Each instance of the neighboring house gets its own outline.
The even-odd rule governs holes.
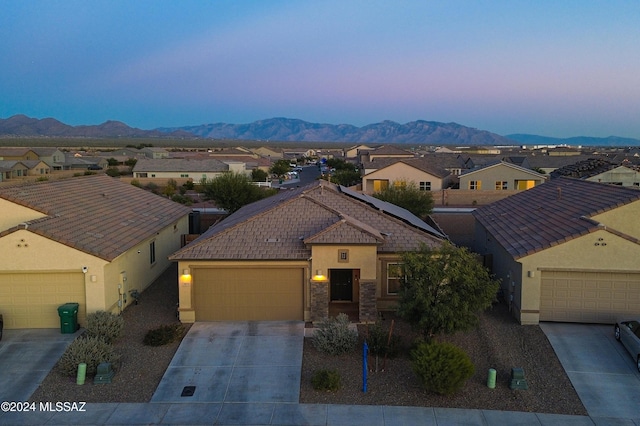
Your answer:
[[[20,162],[28,168],[27,173],[28,176],[42,176],[50,174],[52,168],[48,164],[43,161],[39,160],[25,160]]]
[[[5,328],[58,328],[61,324],[56,307],[68,302],[79,303],[78,322],[84,326],[86,314],[99,310],[120,312],[133,301],[131,294],[132,290],[143,291],[170,265],[166,257],[181,247],[181,235],[188,233],[190,209],[169,200],[102,174],[57,180],[0,187],[0,308]]]
[[[392,146],[384,145],[372,150],[365,151],[360,149],[358,162],[361,164],[373,161],[379,158],[393,158],[397,159],[406,158],[414,158],[416,155],[412,152]]]
[[[534,171],[509,163],[500,161],[493,164],[465,172],[459,176],[459,188],[463,190],[491,191],[512,190],[523,190],[532,188],[546,181],[547,177]]]
[[[438,248],[446,237],[404,209],[334,184],[320,180],[301,188],[282,190],[276,195],[245,206],[209,229],[197,239],[170,256],[170,260],[178,262],[179,276],[180,318],[182,322],[226,320],[295,320],[316,321],[328,318],[330,303],[357,303],[360,321],[376,321],[378,310],[394,308],[402,275],[400,265],[402,252],[418,249],[420,244]]]
[[[61,164],[62,170],[86,170],[90,167],[94,167],[96,166],[105,169],[108,165],[108,160],[104,157],[83,156],[76,154],[65,154],[65,162]]]
[[[204,179],[212,179],[222,174],[222,173],[231,171],[246,174],[245,163],[241,162],[224,162],[217,159],[175,159],[146,160],[139,160],[133,168],[133,178],[181,179],[190,179],[197,184]]]
[[[612,324],[619,318],[639,315],[640,309],[640,220],[640,191],[633,189],[569,178],[561,177],[473,211],[476,220],[475,237],[475,251],[485,256],[485,263],[502,283],[502,291],[515,317],[523,324],[536,324],[541,321],[578,322]]]
[[[154,159],[158,159],[169,158],[169,153],[166,149],[157,147],[145,147],[141,149],[140,148],[140,152],[144,154],[146,158]]]
[[[578,162],[553,171],[550,175],[552,179],[563,176],[587,180],[595,182],[607,183],[616,185],[636,187],[640,186],[640,172],[631,166],[617,165],[603,158],[590,158],[590,159]]]
[[[395,182],[409,181],[414,182],[420,190],[431,191],[441,190],[448,187],[452,181],[453,177],[450,172],[441,168],[437,167],[432,159],[425,157],[382,161],[384,159],[379,159],[364,165],[366,170],[372,170],[374,165],[378,168],[366,174],[362,178],[362,193],[371,194],[382,190]]]
[[[0,160],[10,161],[12,160],[16,161],[27,160],[38,160],[39,158],[38,154],[33,150],[29,148],[0,148]]]
[[[65,153],[57,148],[37,147],[32,149],[38,156],[39,160],[44,161],[49,166],[51,170],[62,170],[65,159]]]
[[[275,160],[283,158],[283,151],[282,149],[278,149],[267,147],[260,147],[253,150],[251,151],[258,155],[267,158],[275,159]]]
[[[361,151],[371,151],[376,149],[376,147],[367,145],[360,144],[360,145],[351,146],[351,147],[345,149],[344,154],[345,158],[350,159],[356,159],[358,158]]]
[[[1,176],[0,181],[5,181],[18,178],[24,177],[28,175],[29,168],[21,161],[11,160],[0,160],[0,172]]]
[[[587,160],[594,157],[592,156],[583,155],[579,156],[550,156],[541,154],[527,156],[528,163],[531,169],[539,170],[548,175],[556,170],[566,166],[572,165],[578,162]]]

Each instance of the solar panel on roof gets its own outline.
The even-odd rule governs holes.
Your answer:
[[[351,190],[343,186],[340,186],[341,192],[352,197],[367,203],[382,211],[398,218],[424,231],[442,238],[446,238],[447,237],[405,209],[391,203],[383,201],[371,196]]]

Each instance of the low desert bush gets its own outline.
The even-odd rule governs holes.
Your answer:
[[[354,350],[358,339],[358,332],[349,328],[349,319],[346,314],[342,313],[336,317],[327,319],[321,322],[318,329],[314,333],[312,340],[314,347],[320,351],[326,353],[333,355],[338,355],[349,352]]]
[[[312,385],[315,390],[322,391],[335,391],[340,389],[341,385],[341,376],[337,371],[333,370],[318,370],[314,372],[311,381]]]
[[[461,388],[464,384],[474,373],[474,367],[468,355],[461,349],[449,343],[432,342],[430,343],[421,343],[411,352],[412,364],[413,369],[427,390],[442,395],[449,395],[454,393]]]
[[[400,347],[401,338],[399,335],[391,333],[389,328],[383,326],[380,322],[376,322],[376,323],[368,327],[367,346],[368,344],[369,352],[373,355],[382,356],[386,356],[390,358],[393,358],[398,355]]]
[[[108,343],[112,343],[118,339],[123,334],[124,328],[124,321],[122,317],[105,311],[98,311],[87,315],[87,319],[86,332],[88,337],[97,337],[101,338]]]
[[[154,329],[149,330],[145,336],[143,341],[144,345],[151,346],[160,346],[168,344],[177,340],[182,337],[184,333],[184,329],[183,324],[176,324],[164,325]]]
[[[97,366],[103,362],[115,363],[119,357],[114,351],[113,346],[108,343],[99,337],[87,337],[81,336],[71,343],[59,361],[59,367],[62,373],[73,378],[77,375],[78,365],[85,362],[87,366],[86,372],[87,376],[92,376],[96,374]]]

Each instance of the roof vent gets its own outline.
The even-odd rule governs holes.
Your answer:
[[[280,242],[278,238],[269,238],[265,240],[265,242],[270,243]]]

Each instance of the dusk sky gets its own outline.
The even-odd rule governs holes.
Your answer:
[[[52,117],[70,125],[97,124],[113,119],[143,129],[223,122],[238,124],[274,117],[296,118],[311,122],[362,125],[388,120],[404,123],[416,120],[452,122],[500,134],[527,133],[558,137],[615,135],[640,139],[640,2],[634,0],[466,1],[291,0],[221,1],[158,0],[58,1],[3,0],[0,18],[0,119],[21,113],[36,118]]]

